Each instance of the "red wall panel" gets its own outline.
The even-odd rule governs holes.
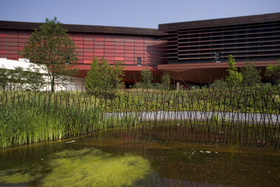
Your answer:
[[[7,38],[6,41],[8,42],[12,42],[17,43],[18,42],[18,38]]]
[[[105,60],[109,61],[110,60],[115,60],[115,57],[113,56],[105,56]]]
[[[135,47],[133,46],[125,46],[125,48],[123,48],[127,51],[128,50],[133,50],[134,52]]]
[[[115,42],[115,46],[124,46],[125,43],[123,42]]]
[[[135,43],[135,46],[139,47],[143,47],[145,45],[142,43]]]
[[[18,42],[22,43],[26,43],[28,40],[28,38],[19,38]]]
[[[130,61],[135,61],[135,58],[133,57],[126,57],[123,59]]]
[[[84,45],[84,48],[87,49],[93,49],[93,45]]]
[[[115,57],[115,61],[124,61],[124,57]]]
[[[104,53],[100,53],[94,52],[94,56],[100,57],[104,57]]]
[[[114,42],[110,41],[105,41],[105,46],[114,46]]]
[[[93,56],[93,52],[91,53],[84,53],[84,56]]]
[[[83,45],[84,43],[84,41],[82,40],[78,41],[74,41],[75,44],[78,45]]]
[[[19,38],[22,39],[28,39],[30,37],[30,33],[23,32],[21,33],[20,31],[19,36]]]
[[[18,46],[7,46],[6,49],[7,47],[7,51],[14,51],[18,49]]]
[[[83,49],[84,53],[85,52],[93,53],[94,52],[93,48],[89,49]]]
[[[109,47],[109,49],[105,48],[105,53],[114,53],[116,51],[114,49],[110,49]]]
[[[104,46],[100,45],[94,45],[93,48],[96,49],[104,49]]]
[[[86,60],[93,60],[93,56],[84,56],[83,59]]]
[[[115,46],[115,49],[118,50],[124,50],[126,48],[123,46]]]
[[[84,34],[84,40],[87,41],[93,41],[94,39],[94,35],[92,34]]]
[[[93,58],[89,60],[84,60],[83,62],[86,64],[91,64],[93,59]]]
[[[91,41],[86,41],[85,39],[84,44],[87,45],[93,45],[94,44],[93,40]]]
[[[7,54],[7,58],[9,59],[16,60],[18,59],[18,55],[11,54]]]
[[[104,45],[104,42],[102,41],[94,41],[94,45]]]
[[[104,53],[104,49],[100,49],[96,48],[95,50],[94,48],[94,52],[99,53]]]
[[[105,50],[104,56],[106,57],[110,57],[114,56],[114,53],[108,53],[107,51],[107,54]]]
[[[3,45],[6,45],[6,38],[0,38],[0,44],[3,43]]]
[[[105,40],[104,37],[105,36],[94,36],[94,41],[96,41],[100,42]]]
[[[79,41],[84,40],[83,34],[73,34],[72,36],[74,41]]]
[[[125,42],[125,47],[128,46],[134,46],[134,42]]]
[[[124,54],[125,50],[115,50],[115,53],[119,53]]]
[[[18,46],[18,43],[14,43],[8,42],[5,44],[8,46]]]
[[[133,54],[125,53],[125,57],[134,57],[135,56],[133,52]]]
[[[105,39],[105,41],[109,41],[114,42],[115,38],[114,40],[114,36],[107,36],[106,34]]]
[[[132,61],[125,60],[125,63],[123,64],[130,65],[136,64],[134,63],[136,62]]]
[[[83,44],[76,44],[76,48],[77,47],[81,49],[83,48]]]

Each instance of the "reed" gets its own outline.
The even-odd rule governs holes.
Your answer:
[[[228,144],[235,144],[247,146],[268,146],[279,148],[280,128],[279,130],[280,95],[278,86],[262,85],[248,87],[243,86],[237,87],[219,87],[197,90],[186,90],[176,91],[141,89],[126,91],[119,91],[115,98],[97,97],[81,92],[60,92],[56,93],[13,91],[0,91],[0,147],[5,148],[14,145],[18,145],[41,141],[58,140],[71,137],[77,137],[97,131],[112,129],[126,129],[133,133],[139,133],[132,136],[137,137],[145,128],[158,139],[164,140],[203,143]]]

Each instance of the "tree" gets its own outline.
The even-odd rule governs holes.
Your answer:
[[[55,80],[61,79],[63,83],[66,78],[65,76],[69,76],[73,75],[77,73],[76,64],[78,60],[75,50],[76,49],[75,44],[69,37],[66,30],[62,26],[55,17],[53,20],[46,19],[46,22],[44,23],[37,29],[31,35],[27,43],[23,48],[23,50],[19,52],[20,56],[21,56],[30,60],[30,62],[35,63],[39,65],[44,65],[47,69],[49,78],[51,82],[51,91],[54,92]]]
[[[162,75],[161,78],[162,89],[165,90],[169,90],[170,88],[170,84],[171,82],[169,74],[166,73]]]
[[[101,58],[101,59],[100,63],[96,57],[94,57],[93,62],[92,60],[91,68],[87,73],[85,86],[86,86],[88,92],[97,95],[111,96],[115,94],[118,89],[122,88],[123,84],[122,82],[124,75],[123,69],[122,62],[118,61],[113,65],[111,67],[108,63],[104,58]]]
[[[280,59],[278,62],[278,65],[274,65],[274,66],[271,64],[270,64],[266,67],[265,76],[269,79],[275,83],[276,81],[276,83],[279,81],[280,77]]]
[[[147,67],[146,69],[141,71],[141,82],[140,80],[141,87],[149,89],[147,88],[151,88],[151,84],[153,77],[152,78],[152,73]]]
[[[227,63],[229,66],[228,70],[227,68],[228,73],[228,77],[227,75],[226,80],[229,84],[229,85],[233,86],[238,84],[242,82],[242,74],[238,72],[236,67],[235,66],[235,60],[232,55],[229,55],[229,57]]]
[[[7,68],[6,70],[4,66],[3,65],[0,69],[0,89],[6,90],[5,89],[7,88],[8,82],[8,73]]]
[[[40,73],[40,70],[32,65],[29,66],[29,67],[25,69],[21,67],[14,67],[14,69],[7,69],[3,66],[0,70],[0,89],[12,89],[29,90],[33,90],[35,91],[40,89],[44,87],[45,85],[44,74]]]
[[[241,67],[241,72],[243,79],[243,83],[246,85],[253,85],[257,83],[260,83],[261,82],[261,78],[260,74],[261,70],[259,70],[254,66],[256,65],[249,62],[246,62],[244,67],[242,69]]]

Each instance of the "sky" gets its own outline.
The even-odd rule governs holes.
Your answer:
[[[0,20],[11,21],[36,22],[45,22],[46,18],[52,19],[57,16],[58,21],[65,24],[90,25],[116,26],[150,28],[158,28],[158,24],[211,19],[233,17],[280,12],[280,0],[0,0]]]

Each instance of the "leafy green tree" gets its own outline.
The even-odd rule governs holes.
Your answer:
[[[92,62],[91,67],[91,68],[87,73],[85,86],[86,86],[88,92],[97,95],[111,96],[115,94],[118,89],[122,88],[123,84],[122,82],[124,75],[123,69],[122,62],[118,61],[113,65],[110,66],[107,61],[103,58],[102,58],[100,62],[98,60],[95,56]]]
[[[8,81],[8,73],[7,68],[6,70],[4,66],[0,68],[0,89],[4,89],[3,90],[7,89]]]
[[[142,88],[146,88],[147,89],[152,87],[152,84],[151,83],[153,79],[152,74],[152,73],[147,67],[146,69],[141,71],[141,79],[140,84]]]
[[[242,79],[242,74],[238,72],[236,67],[235,66],[235,60],[232,55],[229,55],[227,63],[229,66],[228,70],[227,68],[228,74],[228,75],[225,80],[229,83],[229,85],[233,86],[237,85],[241,83],[243,78]]]
[[[170,88],[170,84],[171,82],[169,74],[166,73],[161,76],[161,81],[162,89],[167,90],[171,89]]]
[[[45,85],[44,74],[40,73],[39,69],[33,66],[29,66],[31,67],[24,69],[21,67],[15,67],[15,69],[7,69],[4,67],[0,68],[0,80],[1,84],[0,85],[0,89],[10,89],[31,90],[38,90],[44,87]]]
[[[57,79],[64,80],[66,80],[65,76],[69,76],[73,75],[77,73],[76,64],[78,60],[75,50],[76,49],[75,44],[69,37],[66,30],[62,26],[55,17],[53,20],[46,19],[46,22],[44,23],[37,29],[31,35],[27,43],[19,53],[21,56],[30,60],[30,62],[35,63],[39,65],[43,65],[47,68],[48,74],[51,84],[51,91],[54,92],[55,84]]]
[[[39,90],[45,86],[46,84],[45,80],[44,78],[45,74],[40,73],[40,69],[31,65],[24,71],[24,76],[26,80],[26,84],[25,89],[27,90],[31,90],[35,91]]]
[[[278,62],[278,65],[274,65],[270,64],[266,67],[265,76],[269,79],[274,82],[278,82],[280,78],[280,59]]]
[[[244,67],[241,68],[241,72],[243,79],[244,80],[242,82],[246,85],[253,85],[257,83],[260,83],[261,82],[261,78],[260,74],[261,70],[257,69],[255,65],[256,64],[249,63],[251,62],[246,62]]]

